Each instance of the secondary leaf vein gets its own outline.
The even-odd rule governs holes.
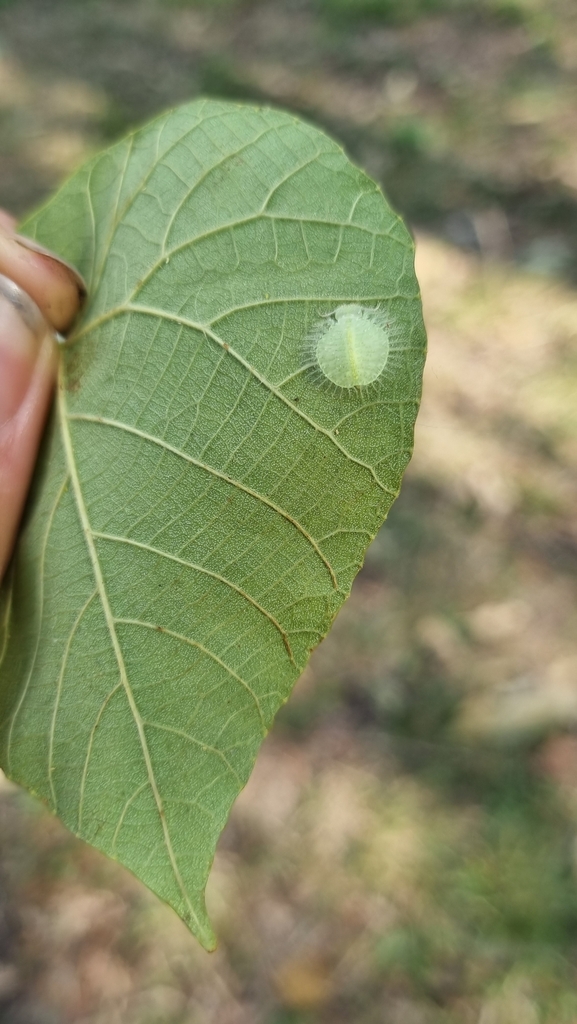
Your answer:
[[[130,538],[94,531],[93,536],[99,539],[131,546],[161,557],[203,574],[226,585],[249,603],[264,616],[266,617],[280,634],[292,664],[296,666],[289,640],[288,635],[275,617],[263,607],[249,594],[242,588],[227,578],[205,567],[148,544]]]
[[[295,527],[298,531],[309,543],[325,566],[330,576],[333,587],[338,590],[338,583],[333,569],[314,539],[301,523],[293,517],[285,510],[263,495],[237,480],[198,460],[162,439],[149,434],[139,429],[112,419],[86,413],[75,413],[68,416],[71,421],[89,422],[106,426],[126,432],[154,444],[183,459],[200,469],[251,496],[271,509]]]

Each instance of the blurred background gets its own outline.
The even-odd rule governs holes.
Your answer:
[[[220,843],[208,899],[221,942],[216,954],[205,954],[179,921],[127,873],[75,840],[25,794],[0,781],[0,1023],[11,1024],[577,1024],[577,9],[571,0],[0,0],[0,205],[22,214],[44,198],[80,161],[158,111],[200,93],[283,105],[328,129],[382,186],[414,231],[431,348],[414,457],[399,498],[329,638],[319,649],[268,739]]]

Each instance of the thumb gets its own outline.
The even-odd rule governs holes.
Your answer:
[[[52,392],[57,356],[54,332],[33,302],[7,277],[0,275],[0,578],[4,570],[11,550],[33,467]]]
[[[73,269],[34,243],[14,234],[14,220],[0,210],[0,579],[4,571],[13,545],[53,390],[57,364],[56,330],[65,331],[73,322],[83,297],[82,281]]]

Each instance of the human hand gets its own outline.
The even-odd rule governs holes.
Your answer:
[[[57,257],[36,249],[35,245],[15,236],[15,220],[0,209],[0,579],[9,559],[33,469],[54,385],[57,365],[56,331],[65,332],[74,321],[83,297],[83,287],[80,277]]]

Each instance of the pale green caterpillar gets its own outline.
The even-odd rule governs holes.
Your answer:
[[[389,330],[385,319],[379,311],[354,304],[340,306],[316,328],[311,338],[315,363],[323,376],[339,388],[348,389],[365,387],[377,381],[387,365],[391,347]]]

